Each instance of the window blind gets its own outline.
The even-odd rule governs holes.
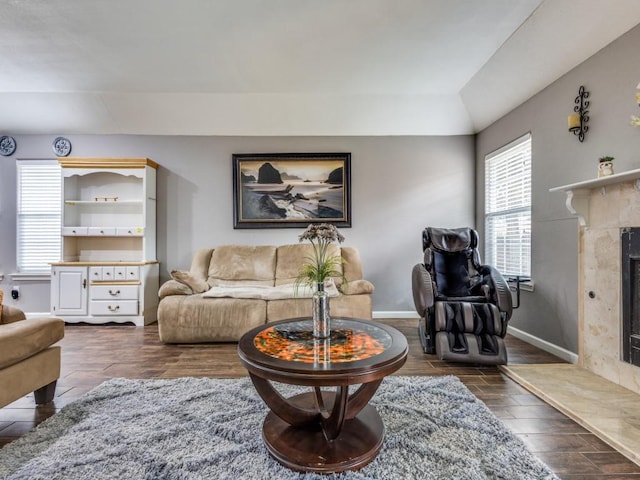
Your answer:
[[[527,134],[485,157],[485,261],[507,276],[531,276],[531,135]]]
[[[45,274],[50,273],[50,262],[60,261],[61,235],[61,172],[58,162],[54,160],[17,160],[17,268],[20,273]]]

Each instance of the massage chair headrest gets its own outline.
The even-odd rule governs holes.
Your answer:
[[[467,227],[449,229],[443,228],[428,227],[424,229],[422,237],[423,243],[423,250],[429,248],[442,253],[452,253],[466,251],[477,248],[478,242],[478,237],[477,233],[474,229]]]

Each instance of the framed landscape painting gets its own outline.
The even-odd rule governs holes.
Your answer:
[[[305,227],[311,223],[330,223],[340,227],[351,227],[350,176],[350,153],[283,153],[281,154],[233,154],[234,228],[266,228]]]

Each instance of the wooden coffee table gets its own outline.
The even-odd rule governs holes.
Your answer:
[[[399,369],[406,361],[408,350],[407,341],[403,334],[393,328],[373,321],[341,318],[331,320],[331,336],[326,339],[313,339],[311,319],[300,318],[270,323],[247,332],[241,339],[238,346],[238,354],[260,396],[270,408],[263,425],[263,437],[269,452],[280,463],[293,470],[327,473],[359,469],[374,459],[382,446],[384,435],[384,426],[378,412],[368,403],[385,377]],[[286,398],[271,384],[275,382],[312,387],[309,391]],[[350,390],[349,385],[360,385]],[[334,391],[325,387],[336,387]]]

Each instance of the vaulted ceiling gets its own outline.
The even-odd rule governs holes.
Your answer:
[[[0,133],[112,133],[172,135],[450,135],[476,133],[523,102],[640,22],[638,0],[154,0],[0,0]]]

